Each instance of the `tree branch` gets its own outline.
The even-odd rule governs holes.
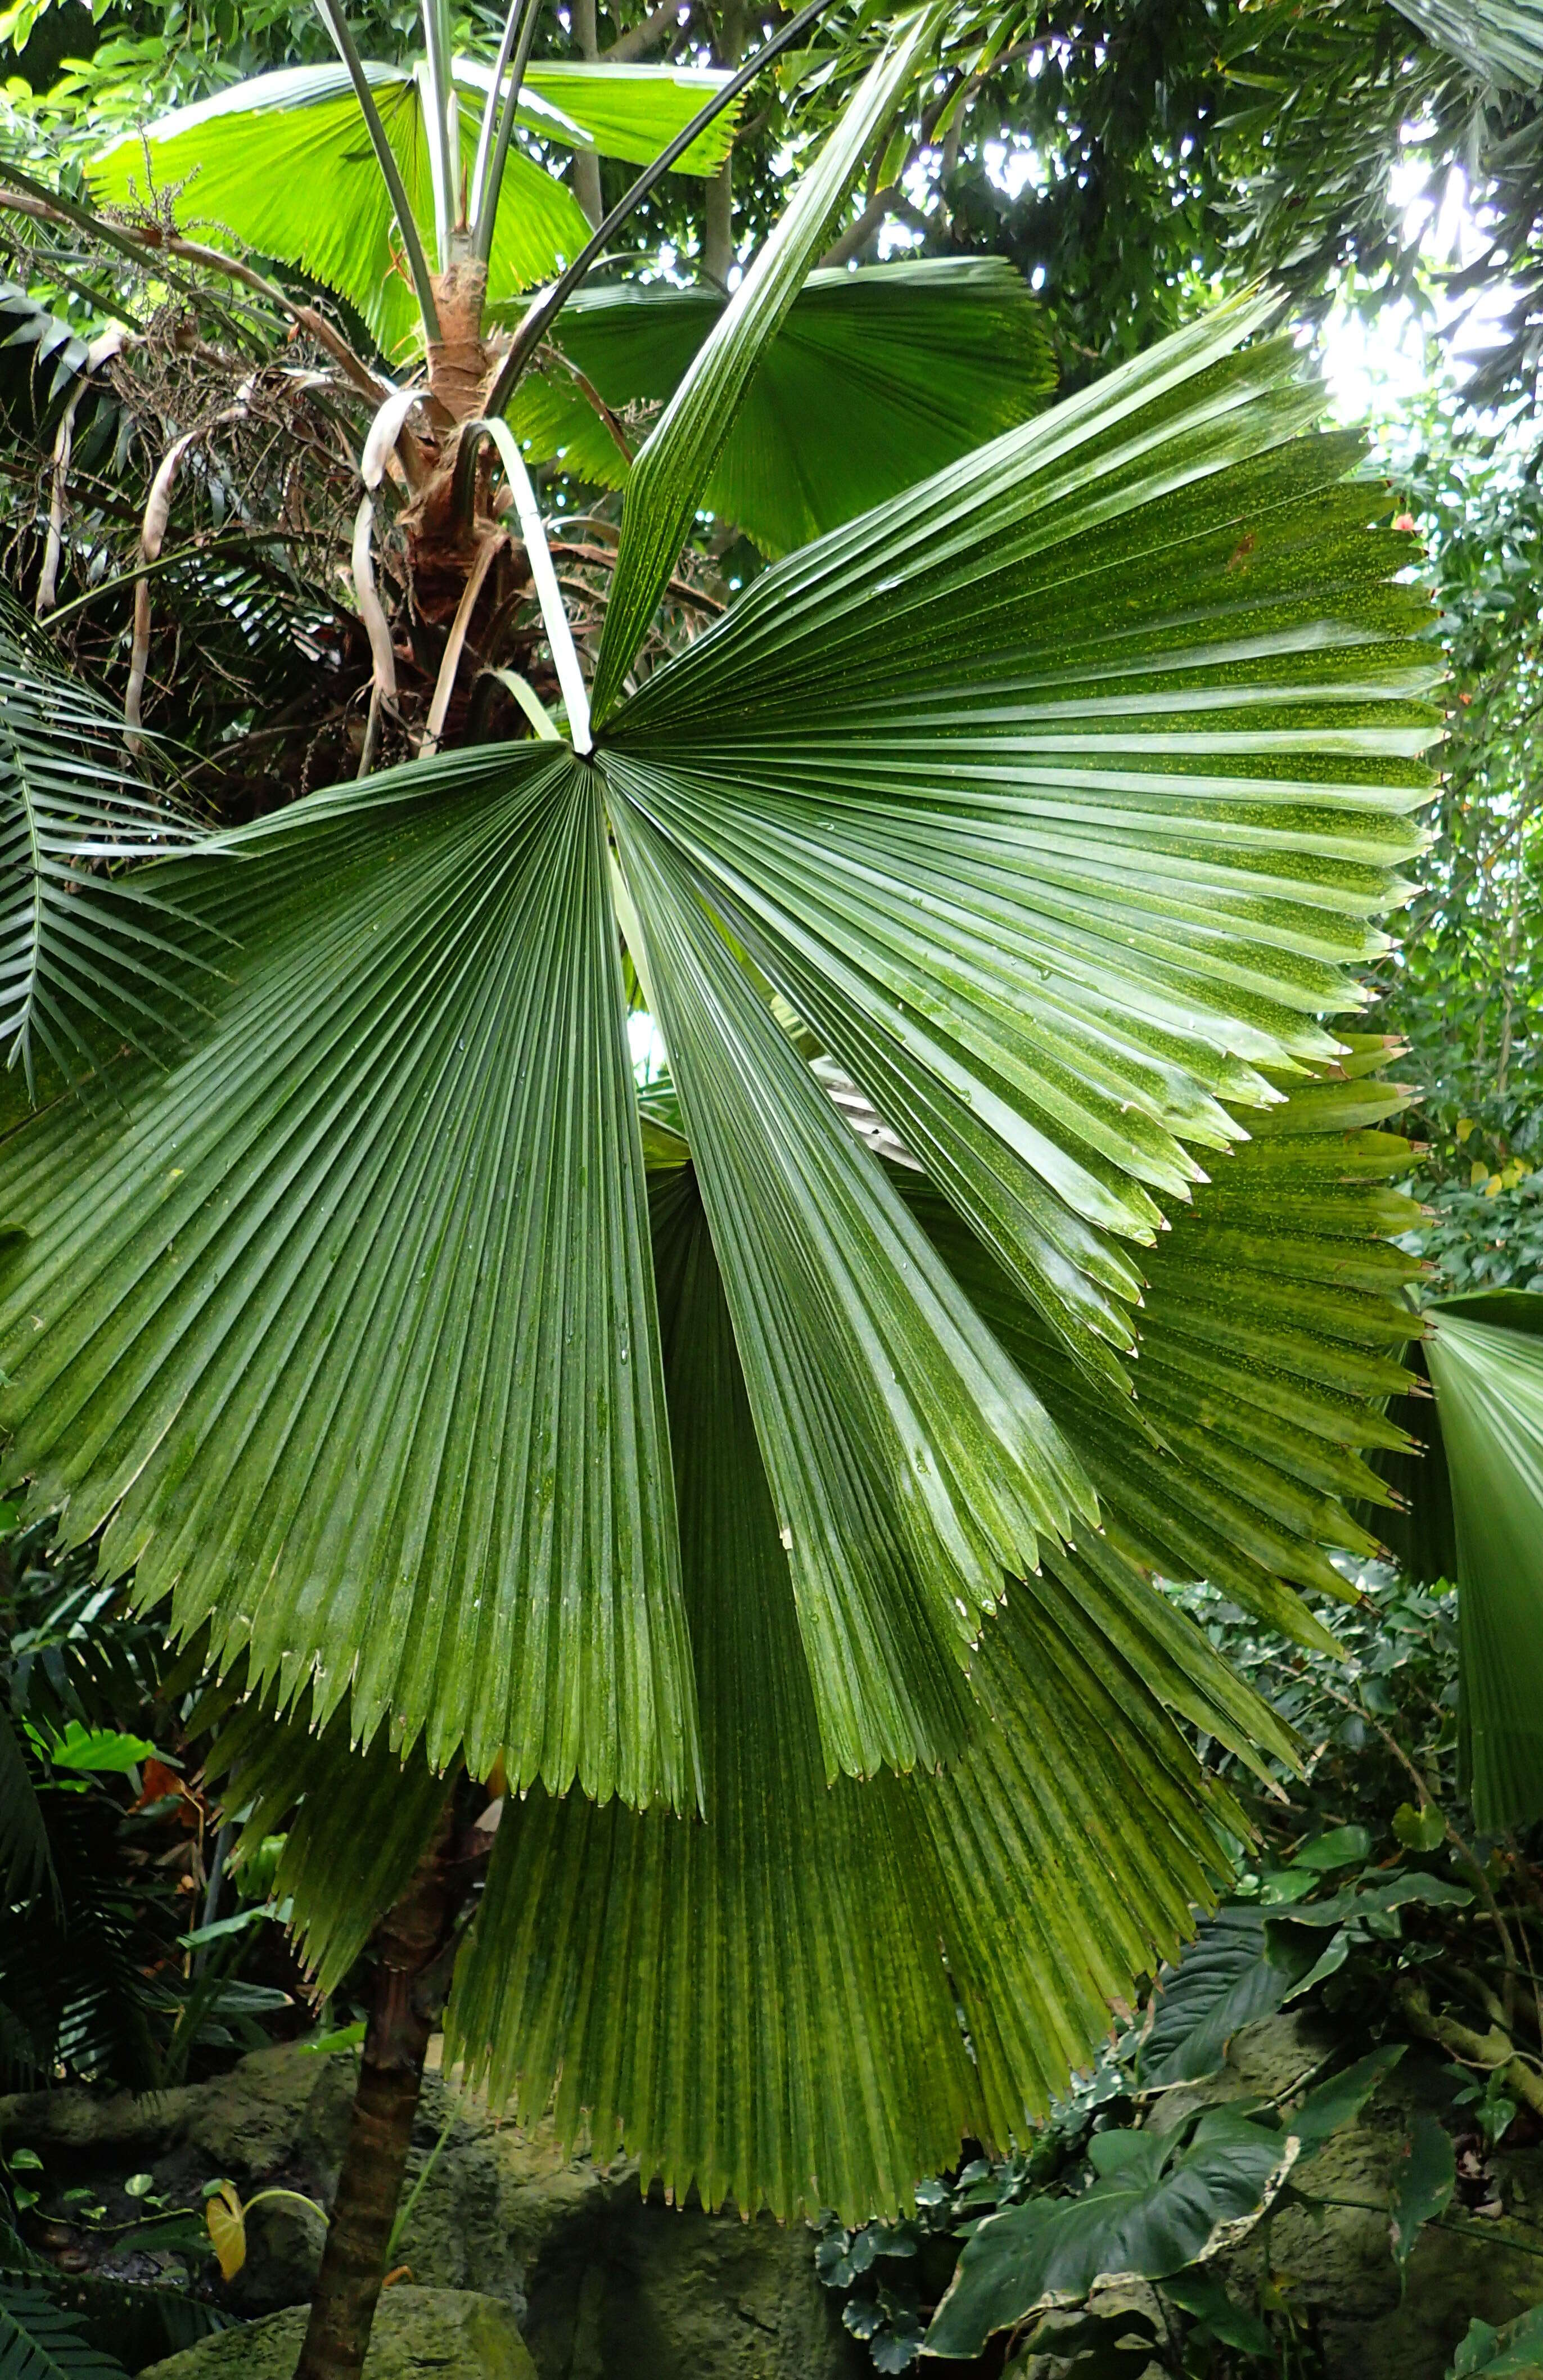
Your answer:
[[[645,55],[667,33],[676,30],[682,23],[683,0],[659,0],[659,4],[638,25],[621,34],[615,42],[599,55],[601,62],[611,64],[631,63]]]
[[[163,232],[158,226],[107,225],[62,201],[18,188],[0,188],[0,209],[21,213],[33,219],[78,229],[115,249],[142,270],[158,257],[166,255],[210,269],[264,296],[308,333],[335,360],[355,386],[378,405],[390,392],[318,310],[291,299],[282,287],[244,261],[203,244]]]

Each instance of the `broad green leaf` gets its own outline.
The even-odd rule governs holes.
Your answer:
[[[1264,2358],[1273,2355],[1275,2343],[1269,2329],[1258,2314],[1236,2303],[1221,2282],[1202,2269],[1175,2276],[1164,2283],[1164,2297],[1203,2324],[1213,2338],[1251,2356]]]
[[[614,826],[633,900],[644,917],[649,972],[729,1303],[799,1613],[831,1770],[868,1776],[882,1763],[931,1766],[957,1751],[967,1697],[963,1682],[983,1616],[1001,1600],[1005,1573],[1022,1577],[1039,1562],[1041,1546],[1096,1518],[1075,1456],[929,1248],[879,1166],[849,1131],[698,898],[690,875],[642,814],[652,787],[618,758],[606,764]]]
[[[145,200],[147,169],[157,191],[186,183],[176,203],[179,227],[219,243],[225,237],[301,267],[356,305],[385,356],[405,358],[422,341],[416,301],[396,258],[393,210],[343,66],[284,68],[199,101],[115,143],[91,167],[97,201]],[[569,189],[514,147],[508,160],[489,273],[490,292],[508,296],[544,279],[580,249],[590,229]],[[367,72],[419,228],[431,240],[431,181],[419,86],[406,70],[372,65]],[[461,110],[462,152],[468,173],[475,154],[476,110],[470,103]],[[560,125],[543,116],[542,133],[560,138]]]
[[[1406,2284],[1408,2264],[1423,2226],[1445,2211],[1457,2186],[1453,2141],[1441,2124],[1428,2112],[1416,2115],[1410,2134],[1394,2167],[1391,2206],[1392,2249],[1402,2288]]]
[[[1391,1827],[1395,1838],[1405,1849],[1420,1852],[1428,1852],[1440,1848],[1446,1836],[1446,1821],[1439,1805],[1433,1803],[1417,1811],[1411,1803],[1403,1803],[1394,1813]]]
[[[1233,2243],[1259,2212],[1292,2163],[1290,2140],[1224,2107],[1205,2113],[1186,2147],[1148,2132],[1115,2131],[1094,2136],[1088,2146],[1098,2178],[1079,2197],[1038,2197],[988,2218],[966,2242],[955,2275],[927,2335],[928,2354],[963,2358],[980,2354],[991,2334],[1012,2328],[1049,2305],[1081,2299],[1102,2273],[1160,2280]]]
[[[1289,1949],[1279,1955],[1261,1912],[1247,1906],[1227,1906],[1205,1923],[1174,1968],[1160,1976],[1151,2025],[1140,2047],[1138,2073],[1143,2086],[1160,2086],[1206,2076],[1222,2065],[1233,2034],[1277,2010],[1311,1954],[1294,1957]]]
[[[1543,1298],[1502,1292],[1497,1296],[1438,1305],[1427,1313],[1433,1329],[1424,1352],[1436,1394],[1454,1516],[1464,1767],[1479,1827],[1496,1829],[1525,1824],[1543,1811],[1543,1338],[1532,1325],[1543,1317]]]
[[[1268,1870],[1261,1878],[1259,1900],[1261,1906],[1268,1910],[1296,1902],[1306,1898],[1320,1887],[1320,1878],[1312,1871],[1289,1867],[1282,1870]]]
[[[1285,2130],[1300,2143],[1299,2170],[1335,2132],[1355,2119],[1386,2078],[1402,2061],[1407,2044],[1396,2043],[1379,2047],[1309,2091],[1296,2107],[1282,2119]]]
[[[42,1747],[52,1767],[98,1773],[124,1774],[155,1755],[158,1747],[150,1740],[111,1729],[90,1729],[72,1718],[61,1736],[42,1739]]]
[[[1543,2306],[1527,2311],[1498,2330],[1476,2316],[1458,2349],[1448,2380],[1535,2380],[1543,2367]]]
[[[835,2207],[848,2223],[912,2204],[916,2177],[956,2162],[962,2134],[1006,2143],[1107,2033],[1108,1997],[1182,1934],[1218,1860],[1206,1789],[1138,1667],[1092,1645],[1077,1602],[1050,1569],[1017,1590],[984,1644],[980,1685],[998,1716],[945,1774],[826,1784],[823,1748],[794,1592],[700,1195],[689,1168],[654,1181],[655,1245],[686,1585],[701,1712],[707,1820],[699,1826],[533,1794],[504,1809],[481,1909],[455,1980],[446,2046],[524,2120],[554,2103],[563,2137],[588,2136],[601,2160],[622,2147],[683,2200],[693,2182],[710,2205],[732,2194],[742,2213]]]
[[[621,540],[596,668],[592,708],[598,724],[614,708],[743,400],[766,349],[820,252],[828,224],[935,36],[940,12],[933,5],[901,26],[852,98],[698,354],[633,467],[624,507]]]
[[[1301,1973],[1286,1996],[1286,2002],[1304,1998],[1346,1964],[1353,1946],[1352,1929],[1342,1926],[1331,1934],[1324,1949],[1305,1973]]]
[[[1370,1856],[1371,1840],[1367,1828],[1348,1824],[1330,1830],[1293,1854],[1293,1865],[1330,1874],[1365,1861]]]
[[[1379,1881],[1374,1878],[1350,1885],[1325,1900],[1299,1903],[1281,1912],[1274,1923],[1294,1926],[1327,1928],[1367,1914],[1383,1914],[1402,1907],[1415,1905],[1461,1907],[1470,1903],[1473,1897],[1467,1888],[1442,1877],[1405,1870]]]
[[[208,1036],[168,1074],[130,1065],[112,1099],[62,1103],[0,1143],[0,1213],[32,1234],[0,1286],[0,1362],[10,1463],[43,1503],[67,1502],[71,1542],[110,1522],[102,1560],[111,1576],[138,1564],[135,1593],[147,1609],[169,1593],[178,1633],[209,1624],[222,1667],[248,1647],[253,1681],[293,1699],[309,1682],[318,1726],[350,1694],[355,1736],[425,1737],[436,1767],[461,1750],[479,1775],[503,1752],[512,1780],[690,1805],[697,1798],[691,1682],[679,1584],[636,1116],[595,785],[565,750],[544,744],[472,751],[316,796],[227,838],[219,855],[164,863],[152,879],[198,917],[231,978]]]
[[[741,528],[768,555],[786,552],[891,496],[1039,410],[1054,375],[1040,313],[1022,276],[1001,259],[942,258],[810,274],[766,349],[703,492],[704,508]],[[670,398],[728,301],[711,288],[628,284],[577,293],[560,316],[553,340],[612,408]],[[567,471],[605,487],[624,486],[629,468],[610,431],[559,362],[521,381],[509,418],[535,461],[561,454]]]
[[[1452,54],[1480,80],[1531,94],[1543,83],[1543,0],[1391,0],[1391,4],[1432,42]]]

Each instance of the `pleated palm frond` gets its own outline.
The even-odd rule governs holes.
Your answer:
[[[743,529],[766,554],[781,555],[878,504],[1039,410],[1055,380],[1043,319],[1021,274],[999,258],[940,258],[810,274],[765,354],[704,493],[707,509]],[[554,340],[612,409],[670,398],[724,309],[725,299],[711,288],[630,284],[579,292],[560,318]],[[560,455],[568,472],[604,488],[624,486],[629,467],[611,431],[559,362],[521,382],[509,417],[534,461]]]
[[[704,348],[631,484],[597,747],[485,747],[327,792],[144,876],[186,921],[186,959],[220,975],[204,1038],[165,1071],[117,1060],[109,1099],[62,1101],[0,1143],[0,1220],[20,1232],[0,1287],[7,1467],[124,1569],[273,1710],[412,1769],[469,1768],[512,1787],[451,2022],[474,2070],[709,2198],[881,2210],[973,2133],[1003,2141],[1091,2048],[1114,1998],[1170,1952],[1223,1870],[1218,1803],[1170,1714],[1255,1755],[1291,1744],[1149,1575],[1209,1576],[1310,1642],[1322,1634],[1300,1591],[1340,1588],[1329,1553],[1368,1543],[1343,1502],[1379,1492],[1363,1457],[1388,1440],[1409,1264],[1383,1243],[1410,1220],[1378,1048],[1339,1032],[1420,838],[1433,710],[1426,608],[1352,439],[1311,432],[1319,395],[1260,305],[1231,309],[767,570],[713,628],[630,691],[626,682],[664,534],[720,453],[783,294],[757,292]],[[617,919],[671,1061],[672,1105],[640,1128],[626,1041]],[[324,1856],[298,1865],[296,1916],[334,1973],[371,1891],[326,1920]]]
[[[45,2289],[30,2278],[6,2275],[0,2282],[0,2380],[128,2380],[123,2364],[94,2348],[83,2334],[81,2316],[55,2303]]]
[[[1528,93],[1543,83],[1543,0],[1392,0],[1392,5],[1431,42],[1452,55],[1479,79]]]
[[[3,1207],[32,1234],[11,1283],[32,1305],[6,1311],[43,1357],[10,1414],[11,1461],[40,1503],[67,1502],[71,1539],[113,1514],[102,1560],[114,1575],[135,1562],[144,1604],[175,1587],[178,1627],[211,1624],[217,1655],[249,1649],[254,1682],[311,1687],[318,1724],[351,1692],[356,1727],[427,1734],[436,1765],[461,1748],[482,1772],[504,1751],[517,1781],[695,1802],[695,1731],[649,1263],[641,1159],[595,782],[549,744],[473,751],[306,801],[146,881],[176,885],[195,954],[240,968],[205,1043],[168,1076],[135,1066],[89,1114],[59,1105],[8,1144]]]
[[[977,1683],[990,1710],[959,1765],[943,1774],[826,1785],[821,1732],[784,1550],[702,1196],[689,1169],[655,1189],[655,1238],[686,1586],[702,1718],[708,1821],[691,1826],[538,1793],[504,1812],[483,1905],[456,1977],[448,2034],[474,2075],[528,2114],[554,2103],[565,2137],[588,2136],[601,2157],[625,2148],[673,2192],[789,2214],[832,2204],[852,2217],[908,2204],[915,2176],[955,2160],[963,2135],[1005,2142],[1054,2093],[1108,2025],[1109,2006],[1213,1893],[1222,1861],[1216,1830],[1228,1810],[1209,1796],[1157,1691],[1176,1673],[1225,1736],[1270,1722],[1096,1533],[1027,1578],[988,1635]]]
[[[1523,1826],[1543,1815],[1543,1297],[1523,1291],[1496,1291],[1435,1301],[1424,1310],[1428,1333],[1420,1351],[1436,1402],[1408,1400],[1397,1409],[1416,1444],[1418,1460],[1384,1460],[1386,1476],[1409,1502],[1392,1535],[1400,1559],[1424,1583],[1447,1578],[1459,1587],[1460,1751],[1477,1825],[1487,1831]]]
[[[309,1695],[282,1716],[249,1695],[219,1729],[204,1768],[205,1783],[244,1814],[233,1853],[237,1864],[278,1833],[286,1836],[270,1898],[293,1902],[296,1939],[322,1996],[328,1997],[341,1985],[380,1917],[405,1890],[445,1803],[449,1783],[416,1750],[404,1763],[392,1751],[383,1731],[361,1755],[350,1746],[347,1713],[340,1710],[324,1728],[313,1727]]]
[[[103,1031],[133,1040],[156,1030],[168,1008],[187,1010],[188,988],[173,994],[165,971],[167,922],[157,901],[103,868],[190,842],[190,831],[174,813],[151,799],[124,764],[121,719],[36,641],[14,615],[0,608],[0,1048],[31,1087],[40,1060],[48,1078],[67,1077],[91,1062],[94,1042]]]
[[[145,201],[147,175],[158,191],[185,185],[178,220],[208,236],[229,235],[262,253],[300,266],[357,307],[387,356],[403,357],[420,335],[416,300],[395,255],[393,205],[367,139],[346,67],[332,64],[278,69],[196,102],[114,143],[93,162],[90,176],[98,202]],[[646,163],[663,149],[726,78],[708,69],[534,62],[526,72],[516,120],[542,144]],[[582,248],[591,229],[570,189],[516,142],[509,151],[489,268],[489,295],[504,298],[543,281]],[[433,223],[431,176],[421,81],[408,68],[371,63],[366,71],[418,225],[427,232]],[[468,175],[475,156],[479,115],[492,70],[457,59],[463,161]],[[700,175],[717,171],[733,138],[735,111],[731,105],[686,152],[676,170]]]
[[[1333,1640],[1293,1588],[1343,1597],[1348,1592],[1329,1548],[1369,1556],[1383,1548],[1350,1509],[1391,1502],[1381,1471],[1406,1434],[1381,1408],[1408,1384],[1401,1350],[1420,1328],[1399,1294],[1420,1268],[1384,1237],[1411,1229],[1420,1210],[1395,1184],[1414,1161],[1409,1143],[1376,1127],[1404,1105],[1408,1093],[1372,1073],[1390,1053],[1381,1037],[1351,1036],[1344,1060],[1251,1122],[1251,1133],[1145,1259],[1136,1410],[1118,1410],[1099,1395],[1019,1287],[917,1174],[899,1185],[1005,1347],[1070,1431],[1097,1489],[1108,1535],[1140,1569],[1172,1578],[1206,1578],[1286,1634],[1326,1650]]]

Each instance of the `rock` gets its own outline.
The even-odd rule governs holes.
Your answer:
[[[566,2160],[549,2124],[524,2131],[496,2121],[431,2072],[415,2125],[413,2162],[419,2172],[445,2136],[395,2252],[418,2283],[489,2291],[504,2297],[518,2316],[541,2380],[871,2380],[871,2362],[840,2325],[838,2304],[814,2275],[812,2235],[804,2224],[744,2223],[732,2209],[709,2216],[694,2202],[680,2211],[640,2194],[635,2163],[599,2167],[588,2157]]]
[[[512,2314],[503,2301],[481,2294],[398,2285],[385,2291],[378,2304],[363,2380],[413,2380],[431,2374],[434,2380],[535,2380],[534,2368]],[[306,2309],[296,2306],[242,2328],[224,2331],[145,2371],[140,2380],[292,2380],[306,2326]]]
[[[137,2097],[124,2092],[102,2098],[83,2090],[48,2091],[0,2098],[0,2139],[56,2151],[61,2164],[88,2159],[93,2171],[137,2170],[179,2156],[207,2178],[229,2176],[244,2185],[290,2170],[304,2170],[331,2196],[346,2134],[355,2070],[349,2057],[319,2057],[297,2044],[254,2052],[215,2081]]]
[[[258,2204],[246,2217],[247,2261],[225,2292],[232,2308],[245,2317],[261,2315],[308,2301],[319,2269],[325,2240],[326,2221],[321,2210],[285,2197]]]
[[[783,2228],[766,2216],[747,2224],[728,2212],[709,2217],[696,2205],[672,2210],[659,2195],[643,2202],[633,2183],[626,2204],[614,2208],[601,2227],[574,2231],[535,2269],[526,2330],[541,2374],[571,2380],[872,2380],[868,2353],[840,2326],[836,2301],[817,2282],[812,2261],[812,2235],[803,2224]]]
[[[1215,2268],[1250,2303],[1267,2263],[1298,2319],[1308,2325],[1320,2344],[1328,2380],[1441,2380],[1475,2314],[1498,2326],[1543,2300],[1543,2148],[1502,2149],[1494,2160],[1512,2249],[1499,2232],[1454,2212],[1464,2231],[1426,2227],[1411,2258],[1403,2298],[1391,2253],[1388,2204],[1394,2166],[1415,2113],[1432,2113],[1456,2134],[1467,2127],[1452,2107],[1453,2081],[1440,2055],[1415,2044],[1353,2125],[1335,2134],[1299,2177],[1304,2190],[1336,2204],[1315,2215],[1288,2204]],[[1153,2129],[1167,2132],[1198,2107],[1237,2097],[1280,2099],[1343,2046],[1343,2035],[1320,2016],[1292,2014],[1266,2019],[1237,2034],[1220,2074],[1163,2095],[1150,2117]]]
[[[868,2353],[841,2327],[837,2301],[817,2282],[808,2227],[666,2207],[662,2197],[641,2198],[636,2166],[565,2157],[550,2125],[520,2131],[429,2073],[415,2129],[407,2187],[429,2168],[395,2255],[417,2288],[499,2299],[524,2332],[542,2380],[872,2380]],[[157,2197],[196,2208],[204,2181],[230,2177],[246,2198],[276,2184],[330,2204],[345,2143],[356,2069],[351,2056],[320,2057],[294,2045],[256,2053],[218,2081],[140,2101],[72,2090],[0,2100],[0,2144],[32,2146],[44,2159],[47,2206],[67,2187],[89,2181],[117,2223],[137,2212],[121,2186],[130,2174],[150,2171]],[[206,2293],[234,2314],[264,2314],[309,2297],[323,2236],[317,2219],[283,2200],[256,2208],[249,2221],[248,2265],[228,2288],[210,2278]],[[156,2273],[103,2256],[93,2270],[147,2281]]]

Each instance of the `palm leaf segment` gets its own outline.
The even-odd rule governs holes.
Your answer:
[[[1543,0],[1392,0],[1392,5],[1435,45],[1449,52],[1479,80],[1525,92],[1533,91],[1543,79]]]
[[[232,977],[206,1041],[165,1077],[125,1063],[115,1109],[58,1107],[0,1145],[0,1215],[27,1232],[0,1307],[10,1462],[84,1534],[112,1517],[107,1552],[266,1687],[364,1735],[539,1784],[506,1823],[455,2007],[462,2049],[534,2107],[560,2082],[564,2120],[741,2204],[890,2205],[966,2131],[1008,2132],[1101,2030],[1107,1997],[1171,1947],[1216,1864],[1209,1801],[1166,1710],[1243,1746],[1281,1733],[1143,1574],[1205,1572],[1310,1637],[1295,1587],[1335,1584],[1324,1548],[1365,1543],[1339,1500],[1380,1492],[1366,1463],[1413,1319],[1393,1293],[1414,1268],[1381,1238],[1411,1218],[1371,1049],[1327,1034],[1419,834],[1423,610],[1344,441],[1302,435],[1315,397],[1246,309],[1209,323],[766,573],[722,624],[618,705],[589,764],[551,746],[474,751],[317,798],[165,869]],[[635,957],[668,1043],[686,1138],[654,1128],[649,1211],[603,881],[602,801],[626,878]],[[911,1162],[874,1156],[820,1086],[833,1065],[863,1087]],[[702,1796],[705,1827],[626,1807]]]
[[[123,2365],[95,2350],[81,2334],[81,2317],[55,2304],[43,2289],[31,2281],[8,2276],[0,2281],[0,2380],[128,2380]]]
[[[27,625],[0,611],[0,1050],[29,1085],[67,1078],[91,1061],[92,1041],[104,1028],[135,1041],[154,1028],[167,1003],[187,1005],[167,980],[165,962],[171,952],[160,903],[103,868],[190,841],[187,824],[150,797],[123,766],[122,722],[29,635]]]
[[[1418,1580],[1453,1582],[1459,1586],[1460,1745],[1463,1770],[1479,1827],[1493,1831],[1527,1825],[1543,1814],[1543,1665],[1537,1618],[1543,1607],[1543,1296],[1505,1289],[1434,1301],[1424,1312],[1428,1335],[1417,1354],[1436,1395],[1397,1408],[1416,1445],[1416,1460],[1391,1452],[1379,1465],[1408,1504],[1388,1530],[1400,1560]]]
[[[91,168],[99,201],[145,201],[147,171],[159,191],[188,186],[179,206],[185,221],[301,267],[357,307],[387,357],[409,355],[421,334],[416,301],[394,247],[392,204],[369,144],[346,71],[340,64],[280,69],[185,107],[111,146]],[[726,78],[710,70],[532,63],[524,79],[516,121],[541,143],[647,163],[667,146]],[[489,296],[505,298],[547,278],[583,247],[591,230],[570,190],[516,144],[508,155],[489,268]],[[427,233],[434,218],[421,79],[405,68],[371,64],[366,70],[418,224]],[[470,173],[490,70],[457,60],[463,166]],[[735,111],[730,107],[686,153],[677,170],[704,175],[717,170],[733,138]]]

